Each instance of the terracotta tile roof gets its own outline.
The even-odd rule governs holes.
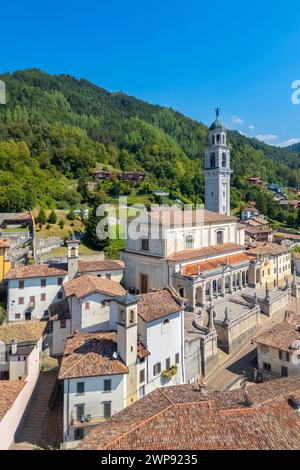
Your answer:
[[[140,359],[142,359],[149,355],[150,355],[150,353],[144,345],[145,344],[139,343],[138,342],[137,349],[137,354]]]
[[[124,374],[128,373],[128,368],[120,358],[114,359],[112,354],[117,351],[117,336],[116,332],[100,332],[98,333],[75,333],[68,337],[65,348],[59,372],[59,379],[63,379],[81,377],[85,377],[109,375]]]
[[[276,232],[274,235],[276,236],[277,235],[282,238],[284,238],[294,240],[300,240],[300,235],[294,234],[289,234],[282,232]]]
[[[174,289],[168,287],[161,290],[157,290],[144,294],[138,296],[139,300],[138,305],[138,314],[145,322],[149,322],[166,316],[170,314],[178,312],[182,309],[181,303],[185,301],[177,293]]]
[[[156,221],[161,225],[172,226],[177,226],[175,225],[183,226],[185,221],[187,225],[189,224],[194,225],[198,225],[202,223],[208,224],[222,222],[237,222],[238,219],[236,217],[224,215],[204,209],[200,209],[196,211],[181,211],[180,209],[174,210],[167,209],[163,210],[155,210],[149,213],[150,218]]]
[[[300,316],[295,316],[290,320],[286,320],[280,323],[275,325],[271,328],[255,337],[253,341],[257,343],[275,348],[284,351],[292,353],[296,351],[291,348],[291,347],[295,341],[300,341]],[[298,351],[300,354],[300,346]]]
[[[167,259],[170,261],[182,261],[191,259],[211,257],[215,256],[219,254],[229,254],[235,251],[244,251],[244,246],[234,243],[223,243],[225,244],[220,244],[209,247],[198,249],[192,249],[175,252],[169,255]]]
[[[269,227],[259,225],[261,226],[245,226],[245,232],[248,233],[252,234],[263,233],[271,233],[274,231]]]
[[[54,303],[49,306],[49,314],[50,320],[54,321],[59,320],[64,320],[69,319],[71,318],[68,299],[63,299],[59,301]]]
[[[8,280],[15,279],[20,279],[40,277],[63,276],[67,275],[67,270],[60,267],[51,266],[46,264],[38,264],[34,265],[30,265],[21,267],[11,268],[4,277]]]
[[[215,270],[223,266],[230,265],[235,265],[240,264],[244,262],[249,262],[249,257],[244,253],[240,253],[235,255],[230,255],[226,257],[216,258],[198,263],[194,263],[189,265],[184,266],[181,270],[181,274],[185,276],[196,276],[202,273],[210,271]]]
[[[9,240],[5,239],[1,239],[3,240],[0,240],[0,248],[8,248],[10,245]]]
[[[23,380],[18,381],[0,380],[0,422],[9,410],[14,402],[21,391],[25,384],[25,381]]]
[[[249,387],[249,397],[253,406],[246,406],[242,389],[228,392],[218,392],[203,394],[190,385],[171,386],[156,390],[92,430],[83,440],[77,449],[84,450],[185,450],[250,449],[300,449],[300,414],[293,409],[288,402],[290,396],[300,393],[300,377],[295,378],[280,379]]]
[[[279,255],[281,254],[288,253],[289,249],[289,247],[283,245],[279,245],[274,243],[267,242],[265,243],[261,243],[257,242],[256,244],[252,244],[250,248],[246,250],[246,253],[250,255]]]
[[[119,260],[102,260],[100,261],[79,261],[78,266],[78,273],[94,272],[101,271],[107,271],[120,270],[125,268],[123,261]]]
[[[91,293],[96,292],[102,293],[111,296],[115,296],[122,295],[126,293],[126,291],[118,282],[104,278],[91,275],[83,275],[68,282],[63,285],[66,297],[74,295],[78,298],[83,297]]]
[[[14,340],[18,342],[31,342],[38,341],[42,336],[47,325],[47,322],[41,321],[26,321],[22,322],[11,322],[0,325],[0,341],[9,344]]]

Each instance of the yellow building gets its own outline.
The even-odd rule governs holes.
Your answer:
[[[8,252],[9,244],[8,240],[4,239],[5,240],[0,240],[0,283],[2,283],[4,277],[11,267],[11,263],[9,259],[8,258]]]
[[[267,285],[270,288],[278,286],[283,286],[286,282],[287,277],[290,280],[292,274],[291,269],[291,255],[287,246],[275,244],[276,243],[258,243],[254,246],[249,248],[246,252],[250,256],[249,279],[249,284],[259,286],[263,288]]]

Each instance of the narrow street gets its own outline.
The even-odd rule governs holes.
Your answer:
[[[256,356],[256,345],[251,343],[251,339],[249,339],[245,345],[217,369],[217,371],[208,378],[207,383],[213,390],[223,391],[249,367]],[[286,310],[296,311],[296,302],[293,298],[293,301],[282,309],[275,313],[275,315],[271,318],[261,314],[261,325],[257,332],[253,334],[253,337],[259,333],[268,329],[273,325],[282,321]]]

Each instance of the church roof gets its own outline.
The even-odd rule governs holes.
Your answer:
[[[206,247],[198,249],[190,249],[176,252],[169,254],[167,259],[170,261],[183,261],[193,259],[202,258],[206,259],[218,255],[235,254],[236,252],[240,252],[244,251],[244,246],[234,243],[222,243],[224,244],[213,245],[215,246]]]
[[[178,226],[182,227],[191,225],[192,226],[198,226],[202,224],[209,224],[223,222],[236,222],[239,220],[235,217],[222,214],[204,209],[190,211],[178,209],[170,209],[165,209],[151,211],[149,215],[151,219],[159,224],[159,225],[173,227]]]
[[[224,130],[225,129],[223,125],[219,119],[216,119],[212,124],[210,127],[210,130],[220,129]]]

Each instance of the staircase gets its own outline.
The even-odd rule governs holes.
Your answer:
[[[29,404],[27,408],[23,422],[19,430],[14,445],[13,443],[10,450],[31,450],[38,448],[44,447],[41,441],[40,436],[43,424],[48,414],[50,404],[55,388],[57,381],[58,367],[53,368],[48,371],[46,367],[40,374]]]

